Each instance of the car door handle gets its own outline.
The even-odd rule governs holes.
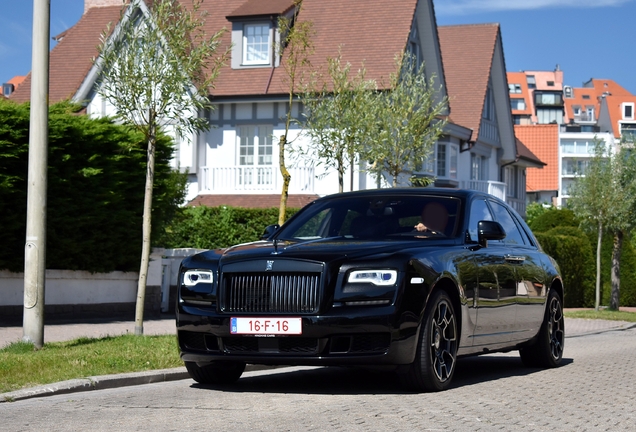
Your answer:
[[[515,263],[519,263],[525,261],[526,257],[522,256],[505,255],[505,260],[508,262]]]

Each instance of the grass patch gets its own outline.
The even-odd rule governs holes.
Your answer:
[[[570,318],[598,319],[618,321],[636,322],[636,313],[632,312],[622,311],[613,311],[606,309],[602,309],[598,311],[592,310],[585,310],[565,311],[563,316]]]
[[[9,345],[0,350],[0,393],[72,379],[94,376],[170,368],[182,366],[175,335],[149,336],[124,335],[115,337],[93,338],[82,338],[64,342],[46,343],[41,350],[35,350],[32,344],[20,341]]]

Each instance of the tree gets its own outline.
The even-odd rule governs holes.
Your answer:
[[[597,141],[594,156],[591,160],[583,176],[578,178],[571,190],[571,197],[568,204],[583,221],[595,225],[598,233],[597,250],[597,261],[596,296],[595,307],[598,311],[600,302],[601,254],[602,235],[605,230],[613,235],[614,239],[612,252],[610,309],[618,310],[620,302],[620,263],[623,239],[636,225],[633,215],[636,208],[636,157],[630,147],[624,144],[620,145],[617,152],[613,152],[611,148],[606,148]]]
[[[178,0],[155,0],[149,8],[143,0],[132,0],[127,8],[123,8],[122,17],[111,35],[109,29],[103,34],[96,63],[103,73],[97,89],[104,99],[114,106],[117,118],[142,132],[147,142],[146,180],[143,210],[142,247],[135,320],[135,335],[143,334],[143,318],[146,284],[151,242],[151,214],[153,194],[156,140],[159,132],[170,129],[182,137],[208,128],[208,120],[198,115],[211,107],[208,97],[209,91],[228,56],[228,51],[218,55],[217,51],[223,31],[210,36],[206,35],[203,28],[205,13],[200,10],[201,0],[193,0],[191,7],[186,7]]]
[[[426,79],[424,63],[418,68],[414,68],[414,60],[410,54],[396,57],[397,71],[390,75],[389,90],[378,93],[373,103],[376,122],[376,137],[366,148],[362,154],[373,163],[370,169],[380,181],[387,174],[392,180],[392,186],[396,187],[398,183],[398,176],[403,173],[409,173],[420,168],[425,159],[429,156],[446,123],[441,117],[447,106],[447,97],[436,104],[437,93],[434,87],[435,76]]]
[[[353,189],[354,165],[363,145],[371,140],[375,121],[373,109],[375,82],[365,79],[365,70],[360,68],[354,78],[350,77],[351,63],[343,64],[340,52],[337,57],[328,59],[328,80],[324,82],[321,90],[317,92],[308,92],[303,97],[306,119],[306,133],[311,139],[311,146],[305,152],[309,157],[328,168],[336,169],[338,173],[339,192],[343,192],[344,174],[348,165],[350,169],[350,184]]]
[[[281,36],[281,41],[277,48],[277,53],[281,58],[281,64],[285,72],[284,81],[287,87],[288,103],[288,110],[286,114],[284,134],[279,137],[279,166],[283,181],[280,202],[278,224],[282,225],[286,218],[286,209],[291,177],[286,165],[285,158],[286,147],[288,143],[289,132],[293,119],[292,112],[293,102],[296,97],[298,87],[306,86],[307,72],[310,66],[309,58],[313,51],[313,45],[311,41],[312,25],[310,21],[299,22],[298,18],[302,5],[302,0],[294,0],[294,12],[292,17],[282,16],[278,18],[278,26]]]

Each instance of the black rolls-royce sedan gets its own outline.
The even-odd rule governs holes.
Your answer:
[[[192,378],[201,383],[227,384],[240,378],[246,364],[295,365],[392,365],[408,387],[420,391],[440,391],[450,386],[458,357],[500,351],[519,350],[522,361],[528,366],[557,367],[564,350],[563,285],[556,262],[544,253],[526,223],[507,204],[490,195],[473,191],[427,188],[367,190],[326,196],[309,204],[281,226],[268,226],[261,241],[200,253],[183,260],[180,271],[176,323],[181,357]]]

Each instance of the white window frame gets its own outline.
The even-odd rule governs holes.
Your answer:
[[[242,166],[273,166],[273,130],[272,126],[264,125],[246,125],[238,127],[237,134],[237,165]]]
[[[268,125],[244,125],[237,128],[237,149],[236,153],[238,169],[238,181],[240,185],[269,185],[273,184],[273,127]]]
[[[525,98],[516,98],[512,97],[514,98],[510,98],[511,104],[511,109],[516,110],[525,110],[526,108]]]
[[[471,153],[471,159],[470,180],[479,180],[483,181],[488,179],[488,158],[485,156],[473,153]]]
[[[272,38],[269,23],[251,23],[243,25],[243,54],[242,63],[245,65],[267,65],[271,64]],[[255,38],[259,37],[266,40],[258,40],[250,41],[248,33],[249,33],[250,29],[259,29],[262,33],[253,35]],[[258,51],[249,51],[254,47],[261,47],[265,45],[265,50],[261,49]],[[250,58],[250,54],[256,53],[258,58]]]
[[[446,179],[452,179],[456,180],[458,176],[459,145],[448,142],[437,142],[434,150],[424,164],[424,171],[439,178]],[[443,170],[443,174],[440,173],[440,163]],[[439,159],[442,154],[443,156],[443,160]]]
[[[625,120],[634,120],[634,103],[623,103],[621,109],[622,107],[622,118]],[[626,113],[626,108],[630,107],[631,112],[631,116],[627,116]]]

